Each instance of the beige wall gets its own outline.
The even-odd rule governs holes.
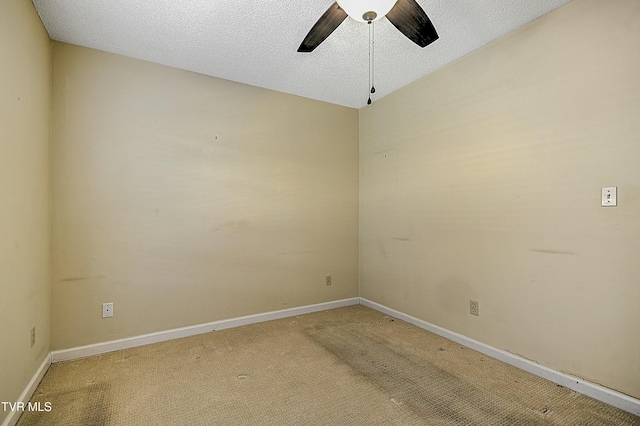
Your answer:
[[[604,1],[576,0],[553,12],[360,111],[360,274],[361,296],[502,349],[515,353],[557,370],[572,374],[640,398],[640,284],[640,3],[635,0]],[[600,207],[601,186],[618,186],[619,207]],[[480,301],[480,317],[469,315],[469,299]]]
[[[49,352],[50,320],[50,265],[49,136],[51,90],[51,43],[31,2],[20,0],[5,0],[0,3],[0,401],[16,401]],[[36,326],[36,344],[30,347],[30,329]],[[0,409],[0,424],[4,421],[7,413]]]
[[[54,43],[53,213],[52,348],[61,349],[235,317],[358,296],[358,111],[70,45]],[[101,319],[102,302],[114,302],[114,318]],[[325,274],[333,275],[333,286],[325,287]]]

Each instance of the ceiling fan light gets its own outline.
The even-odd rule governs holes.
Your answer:
[[[360,22],[368,22],[362,17],[365,13],[373,11],[377,16],[373,21],[379,20],[387,14],[394,6],[397,0],[336,0],[339,6],[353,19]]]

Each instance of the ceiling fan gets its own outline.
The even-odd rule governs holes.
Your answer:
[[[311,52],[327,38],[348,16],[359,22],[371,23],[385,16],[404,35],[419,46],[424,47],[438,39],[438,35],[432,23],[424,11],[415,0],[336,0],[314,25],[306,36],[298,49],[298,52]]]

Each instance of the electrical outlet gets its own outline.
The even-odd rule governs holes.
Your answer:
[[[113,302],[108,302],[110,303],[103,303],[102,306],[102,317],[104,318],[108,318],[113,317]]]
[[[325,286],[331,286],[332,284],[332,276],[330,275],[326,275],[325,278]]]
[[[35,326],[31,328],[30,335],[30,346],[33,347],[36,341],[36,328]]]
[[[478,301],[470,300],[470,314],[474,315],[479,316],[479,303]]]

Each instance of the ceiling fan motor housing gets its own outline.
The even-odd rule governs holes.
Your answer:
[[[398,0],[336,0],[339,6],[352,18],[357,21],[366,23],[378,20],[385,16],[393,7]]]

